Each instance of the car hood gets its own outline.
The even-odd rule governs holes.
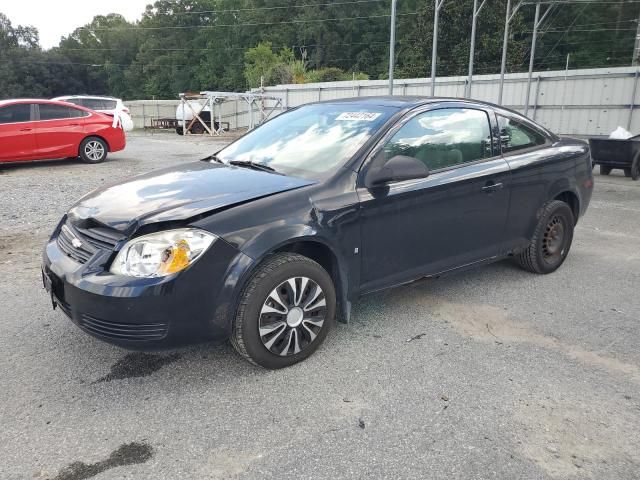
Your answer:
[[[315,182],[309,180],[204,161],[200,161],[155,171],[131,178],[123,182],[95,190],[78,201],[68,212],[68,218],[75,224],[96,224],[110,227],[123,232],[130,233],[145,224],[159,222],[184,220],[201,214],[210,213],[252,200],[309,185]]]

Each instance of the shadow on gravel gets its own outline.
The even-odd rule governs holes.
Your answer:
[[[93,477],[109,469],[122,466],[146,463],[153,455],[153,448],[149,445],[143,442],[134,442],[121,445],[117,450],[113,451],[107,459],[90,464],[82,462],[73,462],[58,473],[54,480],[81,480]]]
[[[109,382],[115,380],[120,380],[128,378],[145,377],[159,370],[166,365],[175,362],[181,358],[180,354],[163,355],[151,354],[138,352],[128,354],[113,365],[109,374],[93,382],[94,383]]]

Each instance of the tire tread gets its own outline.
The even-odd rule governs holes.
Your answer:
[[[239,354],[245,359],[254,365],[260,366],[249,354],[243,339],[243,324],[240,320],[244,315],[254,291],[262,281],[275,273],[283,265],[293,262],[304,262],[319,268],[323,268],[318,263],[311,259],[302,255],[288,252],[283,252],[271,255],[258,267],[249,280],[240,295],[234,318],[232,333],[230,337],[230,343]]]
[[[552,200],[543,205],[540,212],[538,224],[537,224],[530,242],[526,249],[514,257],[515,262],[523,269],[532,273],[542,274],[546,272],[538,262],[538,242],[546,226],[546,222],[544,220],[548,217],[549,213],[564,206],[569,207],[566,203],[559,200]]]

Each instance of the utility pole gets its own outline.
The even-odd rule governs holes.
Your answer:
[[[475,48],[475,42],[476,30],[477,18],[486,1],[487,0],[483,0],[479,7],[477,6],[478,0],[474,0],[472,22],[471,40],[470,49],[469,61],[468,74],[468,79],[465,91],[465,97],[470,98],[471,96],[471,88],[473,73],[474,62]]]
[[[535,56],[535,49],[536,45],[538,28],[544,20],[553,7],[553,3],[548,7],[544,14],[540,18],[540,3],[537,1],[534,20],[534,24],[531,48],[527,83],[524,115],[527,116],[528,114],[529,107],[530,89]]]
[[[391,24],[390,29],[389,68],[389,95],[393,95],[394,68],[395,58],[395,46],[396,24],[396,6],[397,0],[392,0],[391,5]]]
[[[637,28],[635,41],[632,62],[632,66],[637,66],[640,62],[639,55],[640,57],[640,19],[639,17]]]
[[[445,0],[434,0],[435,4],[433,35],[432,57],[431,70],[431,97],[435,96],[435,85],[436,73],[437,51],[438,26],[439,22],[439,13],[442,6]]]
[[[504,78],[506,67],[507,51],[508,43],[509,25],[511,21],[521,6],[523,2],[521,1],[517,4],[515,8],[511,12],[511,0],[507,0],[507,4],[505,20],[501,66],[498,100],[498,104],[502,105]]]
[[[565,73],[564,78],[563,87],[562,100],[560,118],[558,129],[558,133],[563,133],[562,126],[563,119],[565,107],[566,92],[568,77],[569,62],[570,58],[570,53],[568,53],[566,59]]]

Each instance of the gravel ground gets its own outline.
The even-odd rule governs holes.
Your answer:
[[[277,479],[391,478],[530,479],[638,479],[640,470],[640,184],[615,173],[608,177],[596,175],[596,188],[589,212],[577,227],[572,251],[564,266],[552,276],[534,276],[505,262],[439,280],[427,281],[365,297],[355,304],[351,324],[338,326],[314,357],[283,371],[263,371],[240,359],[229,346],[204,345],[153,354],[133,353],[99,342],[80,331],[52,307],[40,284],[40,250],[56,222],[74,200],[92,188],[150,169],[200,158],[220,145],[212,140],[141,134],[131,136],[126,151],[112,155],[107,163],[94,166],[65,161],[0,168],[0,479],[222,478]]]

